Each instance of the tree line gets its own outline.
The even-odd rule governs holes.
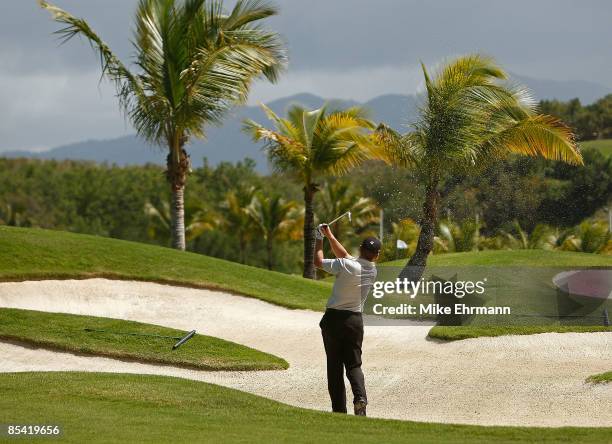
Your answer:
[[[572,127],[578,139],[583,141],[612,138],[612,94],[609,94],[593,103],[585,106],[581,104],[580,100],[576,98],[568,101],[550,100],[542,100],[540,103],[540,109],[544,113],[556,116]]]

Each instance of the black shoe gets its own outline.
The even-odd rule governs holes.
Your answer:
[[[354,414],[357,416],[367,416],[366,413],[366,408],[367,404],[365,401],[359,400],[361,401],[356,401],[354,404]]]

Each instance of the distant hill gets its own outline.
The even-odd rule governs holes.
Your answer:
[[[537,99],[556,99],[566,101],[578,97],[583,105],[587,105],[592,103],[606,95],[612,93],[612,89],[603,85],[593,82],[578,80],[561,81],[538,79],[512,74],[513,79],[529,87]]]
[[[249,157],[255,160],[261,172],[267,169],[265,157],[259,146],[253,143],[241,130],[241,123],[246,117],[264,124],[269,124],[262,110],[257,106],[249,106],[237,109],[224,123],[223,127],[212,127],[208,129],[206,141],[194,140],[188,147],[194,166],[201,166],[205,157],[214,165],[222,161],[234,162]],[[27,157],[49,159],[78,159],[114,163],[119,165],[152,163],[165,164],[165,153],[162,148],[150,146],[134,135],[107,140],[91,140],[58,147],[42,152],[14,151],[0,154],[6,157]],[[364,106],[370,110],[372,119],[377,122],[383,121],[396,129],[401,130],[412,122],[416,116],[418,97],[413,95],[388,94],[377,97],[365,103],[346,100],[327,100],[333,106],[345,107],[359,104]],[[538,99],[555,98],[562,100],[578,97],[586,105],[603,96],[612,92],[611,88],[585,81],[558,81],[534,79],[513,74],[514,79],[528,86]],[[283,114],[291,104],[298,103],[311,108],[320,107],[326,100],[315,95],[304,93],[272,101],[267,105],[277,113]]]
[[[205,156],[212,165],[224,161],[234,162],[249,157],[255,160],[259,170],[265,171],[267,162],[261,148],[252,142],[248,136],[241,131],[242,121],[247,118],[268,125],[269,121],[259,106],[250,106],[237,109],[224,123],[223,127],[209,127],[206,141],[195,140],[188,147],[194,167],[202,165]],[[40,152],[14,151],[0,154],[6,157],[26,157],[46,159],[75,159],[114,163],[119,165],[153,163],[164,164],[166,155],[163,149],[148,144],[138,137],[133,135],[109,140],[90,140],[63,146]],[[371,112],[371,118],[377,122],[384,121],[396,128],[401,129],[403,123],[414,117],[416,100],[415,96],[385,95],[376,98],[364,104]],[[311,94],[299,94],[271,102],[267,105],[277,113],[284,114],[291,104],[298,103],[310,108],[321,107],[327,100]],[[346,107],[360,104],[357,101],[328,100],[329,106],[336,107]]]

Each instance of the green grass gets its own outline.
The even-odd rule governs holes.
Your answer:
[[[594,149],[599,151],[603,154],[607,156],[612,156],[612,139],[604,139],[602,140],[596,140],[581,142],[579,147],[586,149]]]
[[[527,335],[543,333],[564,333],[575,332],[579,333],[598,332],[612,332],[612,328],[603,326],[546,325],[541,326],[531,325],[523,326],[436,326],[429,330],[428,336],[431,338],[449,341],[460,340],[481,337],[492,337],[508,335]]]
[[[612,434],[612,428],[534,428],[469,426],[374,419],[320,412],[292,407],[270,400],[223,387],[183,379],[155,376],[83,373],[13,373],[0,375],[0,408],[3,424],[60,424],[64,431],[58,442],[152,443],[165,442],[220,442],[261,443],[277,442],[306,443],[319,442],[332,443],[360,442],[410,443],[550,443],[554,442],[595,443],[607,442]]]
[[[436,267],[459,266],[526,266],[549,267],[560,267],[575,266],[579,267],[598,266],[612,266],[612,256],[608,256],[586,253],[540,250],[486,250],[482,251],[432,255],[428,261],[428,265]],[[405,266],[406,259],[384,263],[385,266]]]
[[[331,288],[329,283],[317,282],[299,277],[243,265],[202,255],[145,244],[100,237],[49,230],[19,228],[0,226],[0,280],[56,279],[102,277],[159,282],[204,288],[218,289],[256,298],[290,308],[323,310]]]
[[[445,276],[458,272],[464,280],[480,279],[489,270],[480,267],[490,267],[494,277],[489,286],[491,291],[490,299],[498,305],[507,305],[512,307],[512,313],[557,313],[561,306],[561,300],[551,282],[552,277],[564,267],[612,266],[612,257],[594,254],[543,250],[502,250],[444,254],[431,256],[428,262],[428,272]],[[450,326],[435,326],[429,332],[429,337],[444,340],[457,340],[487,336],[520,335],[555,332],[589,332],[612,331],[602,325],[594,318],[583,319],[573,318],[568,321],[544,317],[524,317],[518,316],[502,321],[520,325],[492,325],[488,316],[476,316],[469,321],[476,325]],[[384,263],[385,266],[400,267],[405,264],[405,260]],[[587,313],[589,309],[585,307],[585,313],[577,312],[572,314],[594,316],[602,310],[602,305],[597,312]],[[433,297],[424,296],[420,298],[421,303],[433,302]],[[590,325],[568,325],[568,323],[576,324],[581,323]]]
[[[590,376],[587,378],[586,382],[600,384],[608,383],[612,382],[612,370],[607,372]]]
[[[288,363],[283,359],[245,346],[213,337],[197,334],[177,350],[170,349],[177,340],[130,335],[122,335],[97,332],[86,332],[85,328],[112,332],[153,334],[166,336],[183,337],[187,332],[149,324],[99,317],[0,308],[0,340],[9,340],[41,347],[89,355],[97,355],[137,361],[164,364],[206,370],[263,370],[288,368]]]

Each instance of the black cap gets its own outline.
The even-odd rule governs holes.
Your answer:
[[[368,237],[363,240],[361,244],[361,248],[369,251],[377,253],[381,250],[381,245],[382,247],[380,240],[375,237]]]

